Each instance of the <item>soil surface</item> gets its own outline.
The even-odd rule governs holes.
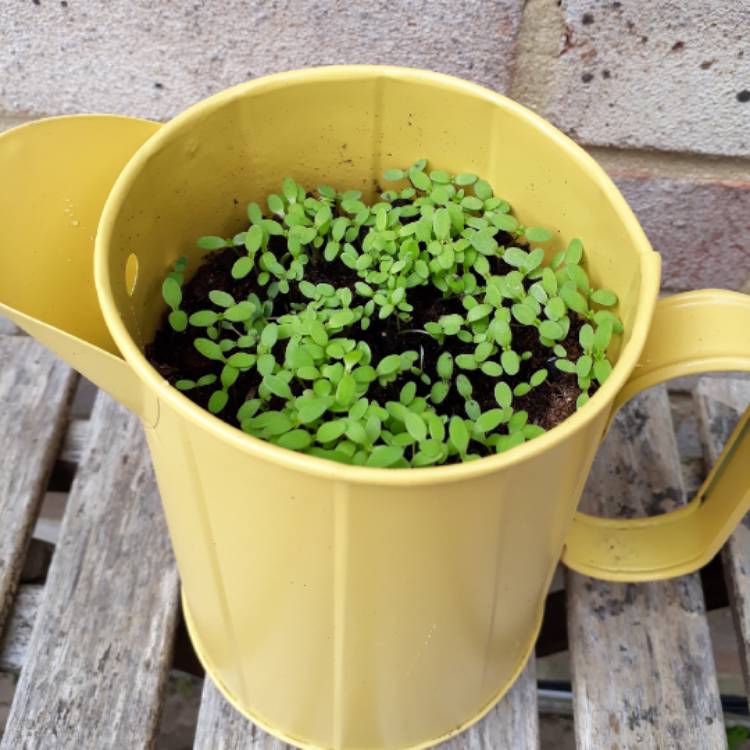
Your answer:
[[[415,307],[411,323],[400,322],[394,314],[382,321],[373,316],[370,327],[363,332],[357,324],[341,334],[367,342],[372,351],[374,364],[389,354],[399,354],[407,350],[418,351],[423,358],[425,372],[435,374],[437,357],[446,349],[454,355],[473,352],[473,345],[463,343],[455,337],[447,337],[443,346],[427,334],[414,331],[448,313],[465,313],[459,298],[443,299],[440,292],[430,284],[408,289],[407,299]],[[512,324],[514,350],[518,352],[531,351],[531,358],[524,362],[517,376],[502,375],[502,379],[511,386],[528,379],[533,372],[543,367],[548,371],[548,379],[525,396],[514,398],[513,409],[528,411],[528,421],[549,430],[575,412],[579,390],[576,375],[559,371],[554,364],[556,357],[551,350],[539,343],[535,327],[518,325],[514,320]],[[263,288],[257,284],[255,271],[242,280],[233,280],[230,270],[235,260],[244,252],[244,248],[227,248],[207,254],[191,280],[184,285],[181,308],[188,314],[211,307],[207,293],[212,290],[224,290],[240,301],[254,291],[263,300]],[[222,365],[207,361],[193,346],[193,335],[173,331],[167,322],[166,315],[152,343],[146,347],[146,356],[163,377],[173,383],[182,378],[195,380],[211,371],[213,365],[218,376]],[[360,276],[337,260],[329,263],[321,258],[317,263],[312,260],[305,268],[305,279],[313,283],[327,282],[336,287],[353,287]],[[260,379],[256,369],[241,375],[230,391],[230,401],[219,416],[230,424],[237,425],[234,414],[246,399],[255,397]],[[496,407],[493,388],[499,380],[476,370],[467,373],[473,385],[473,397],[484,411]],[[382,388],[375,380],[370,386],[366,397],[383,405],[390,400],[398,401],[400,391],[406,380],[415,380],[408,374]],[[290,312],[292,304],[306,301],[292,282],[288,295],[279,294],[274,303],[274,316]],[[577,334],[583,322],[573,316],[568,337],[562,342],[572,362],[581,355]],[[464,400],[453,387],[449,395],[439,408],[441,414],[465,416]],[[205,407],[215,385],[185,392],[193,401]],[[492,272],[500,276],[514,269],[495,257]],[[278,257],[284,254],[285,239],[272,237],[280,246],[272,248]],[[285,342],[280,342],[273,354],[281,362]],[[417,381],[418,394],[429,395],[429,387]],[[269,408],[279,408],[282,404],[273,399]],[[498,235],[499,244],[505,244],[502,236]]]

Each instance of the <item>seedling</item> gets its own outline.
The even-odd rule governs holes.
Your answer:
[[[546,264],[546,249],[554,234],[545,227],[523,225],[486,181],[469,172],[452,175],[421,160],[406,169],[388,169],[383,178],[394,185],[369,205],[360,192],[323,186],[310,193],[288,176],[266,200],[266,214],[258,202],[247,205],[248,226],[230,238],[210,234],[199,239],[197,247],[223,257],[221,286],[197,296],[183,293],[186,260],[181,258],[162,284],[172,345],[192,352],[185,370],[171,380],[177,388],[221,418],[249,434],[288,449],[350,464],[374,467],[423,467],[471,460],[510,449],[545,432],[532,418],[536,406],[565,384],[581,407],[612,371],[608,350],[624,328],[612,309],[619,302],[613,291],[593,287],[585,268],[583,243],[575,238]]]

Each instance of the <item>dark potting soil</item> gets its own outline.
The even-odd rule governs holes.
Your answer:
[[[419,351],[426,372],[435,374],[437,358],[445,350],[455,355],[473,352],[473,345],[463,343],[455,337],[447,337],[443,346],[429,335],[418,331],[427,323],[448,314],[465,312],[458,298],[443,299],[439,291],[429,284],[408,289],[407,298],[414,307],[413,320],[406,324],[393,315],[382,321],[373,316],[369,329],[362,331],[357,324],[343,334],[365,342],[371,347],[374,363],[389,354],[399,354],[407,350]],[[503,380],[511,386],[528,379],[539,368],[547,368],[548,378],[524,396],[513,398],[514,410],[524,409],[528,414],[528,421],[549,430],[575,412],[579,389],[576,375],[559,371],[554,364],[556,357],[551,350],[540,343],[535,327],[520,325],[512,321],[513,347],[518,352],[531,351],[531,358],[523,363],[517,376],[504,375]],[[254,292],[263,300],[263,288],[257,283],[255,270],[241,281],[233,279],[230,272],[232,265],[244,252],[244,248],[228,248],[207,254],[191,280],[183,286],[182,308],[188,315],[207,307],[208,293],[212,290],[226,291],[239,301]],[[173,331],[165,315],[154,341],[146,347],[146,357],[162,376],[173,384],[180,379],[197,379],[210,371],[211,364],[194,348],[192,335]],[[352,289],[359,276],[338,260],[329,263],[321,258],[316,262],[313,258],[305,268],[305,279],[313,283],[327,282],[335,287]],[[254,368],[240,375],[230,392],[228,404],[219,416],[230,424],[237,426],[235,415],[239,407],[247,400],[255,397],[261,378]],[[476,370],[467,373],[473,386],[473,397],[480,405],[482,412],[496,407],[493,389],[498,380]],[[397,401],[404,382],[415,379],[408,375],[383,387],[376,381],[371,384],[366,397],[383,405],[388,401]],[[570,331],[563,343],[570,360],[575,361],[582,355],[577,336],[583,321],[571,315]],[[279,294],[274,301],[274,316],[290,312],[292,303],[307,302],[298,291],[295,284],[291,284],[289,294]],[[465,416],[464,400],[454,387],[439,409],[442,414]],[[188,397],[205,408],[214,387],[209,386],[185,392]],[[493,274],[502,275],[514,270],[497,257],[491,260]],[[280,257],[285,251],[284,238],[271,237],[279,246],[270,248]],[[284,342],[280,342],[273,353],[279,361],[283,359]],[[417,380],[418,394],[428,396],[430,388]],[[271,409],[281,408],[283,401],[274,397],[269,405]],[[222,366],[214,362],[217,377]],[[500,244],[506,244],[498,234]]]

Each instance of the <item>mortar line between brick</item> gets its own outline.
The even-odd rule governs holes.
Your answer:
[[[711,182],[715,181],[750,182],[750,158],[744,157],[711,156],[686,152],[669,152],[581,145],[609,172],[625,173],[629,172],[644,174],[648,176]]]

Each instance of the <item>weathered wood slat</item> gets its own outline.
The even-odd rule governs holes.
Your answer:
[[[43,596],[43,585],[37,584],[22,585],[18,589],[3,632],[0,638],[0,671],[17,673],[21,671],[31,637],[34,624]]]
[[[535,750],[539,748],[539,728],[534,658],[532,656],[524,671],[505,698],[480,722],[455,738],[436,747],[440,750],[496,750],[508,748],[514,750]],[[269,735],[246,719],[226,701],[210,679],[205,679],[194,746],[195,750],[243,750],[250,747],[260,750],[294,750],[291,746]]]
[[[680,750],[684,748],[725,748],[726,738],[702,590],[697,574],[662,582],[643,584],[608,583],[570,572],[567,577],[569,632],[573,677],[574,716],[577,746],[586,750],[645,748]],[[620,414],[599,453],[584,493],[582,509],[594,514],[627,517],[663,513],[685,502],[681,471],[668,403],[663,387],[645,393]]]
[[[738,419],[750,403],[750,379],[706,378],[699,382],[694,394],[701,425],[701,432],[707,461],[711,466],[715,462]],[[746,687],[750,695],[750,514],[747,514],[721,552],[729,597],[736,625],[737,637]],[[750,482],[750,468],[747,474]]]
[[[178,580],[140,423],[103,394],[99,394],[91,419],[89,443],[73,484],[58,543],[0,748],[4,750],[34,750],[80,748],[143,748],[151,745],[157,727],[161,695],[169,664],[177,609]]]
[[[20,329],[18,329],[13,322],[6,318],[0,315],[0,335],[17,335],[21,333]]]
[[[438,746],[439,750],[498,750],[506,748],[516,750],[539,750],[539,721],[537,697],[535,661],[533,654],[526,667],[516,682],[500,703],[479,722],[460,735]]]
[[[255,750],[294,750],[294,748],[266,733],[244,717],[229,704],[215,686],[212,680],[207,676],[204,683],[194,745],[194,750],[241,750],[251,747]]]
[[[62,438],[67,413],[72,397],[76,376],[64,363],[28,337],[0,336],[0,630],[7,613],[23,564],[24,556],[44,490]]]

